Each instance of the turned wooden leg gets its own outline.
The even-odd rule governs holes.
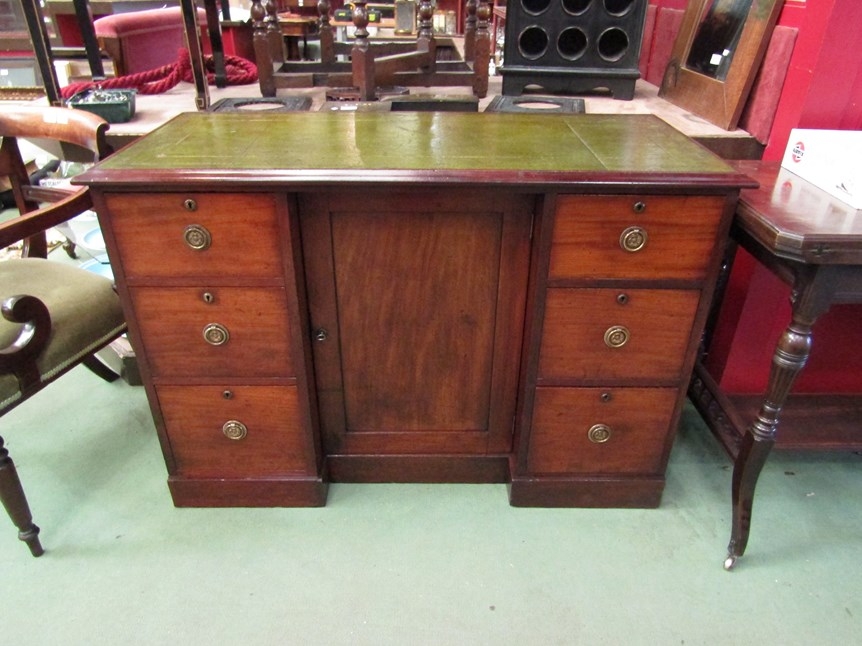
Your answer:
[[[728,555],[724,563],[725,569],[731,569],[739,557],[743,555],[749,538],[754,491],[761,471],[774,444],[774,440],[756,436],[750,429],[743,438],[734,466],[732,482],[732,525],[731,538],[728,547]]]
[[[271,45],[268,37],[266,20],[267,16],[267,10],[260,0],[252,0],[250,15],[253,31],[253,46],[261,93],[262,97],[276,97],[276,92]]]
[[[744,553],[749,539],[754,492],[761,470],[774,443],[780,415],[794,380],[804,366],[810,353],[812,338],[812,327],[818,316],[828,309],[828,302],[816,271],[797,275],[797,286],[793,295],[793,316],[790,324],[779,339],[773,357],[770,375],[764,399],[757,417],[747,430],[734,464],[732,484],[732,528],[725,568],[729,570]]]
[[[489,23],[491,16],[491,7],[487,0],[481,0],[478,5],[477,14],[478,19],[472,60],[474,73],[473,92],[476,97],[483,98],[487,95],[490,58],[492,46],[489,28]]]
[[[30,510],[14,464],[5,447],[2,437],[0,437],[0,499],[13,522],[19,530],[18,538],[27,544],[33,556],[39,557],[44,551],[40,543],[38,536],[40,530],[33,522]]]
[[[376,100],[375,60],[369,44],[367,27],[368,23],[367,0],[355,0],[353,4],[353,23],[355,27],[355,38],[354,45],[351,51],[351,59],[353,84],[358,90],[360,101],[372,101]]]

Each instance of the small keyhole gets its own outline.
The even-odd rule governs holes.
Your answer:
[[[203,301],[208,304],[212,304],[214,302],[215,298],[213,294],[209,292],[203,292],[202,297]]]
[[[629,299],[628,295],[624,293],[621,293],[617,295],[616,299],[618,303],[618,304],[623,305],[627,304]]]
[[[327,339],[328,335],[327,331],[323,328],[320,328],[314,332],[314,339],[318,342],[323,342]]]

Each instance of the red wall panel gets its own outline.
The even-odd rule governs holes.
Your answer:
[[[856,46],[862,29],[862,3],[857,0],[786,0],[778,24],[796,27],[799,31],[764,159],[778,160],[782,158],[792,128],[855,129],[862,127],[862,56]],[[737,393],[760,393],[766,384],[774,345],[790,316],[789,288],[745,254],[739,256],[726,293],[706,365],[725,391]],[[842,306],[834,308],[816,323],[811,358],[794,386],[795,392],[862,392],[862,360],[859,353],[848,350],[862,346],[862,306]]]

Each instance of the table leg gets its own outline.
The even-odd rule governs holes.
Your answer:
[[[744,553],[749,537],[754,491],[761,471],[774,444],[780,414],[795,379],[804,366],[809,356],[812,340],[812,327],[817,318],[829,308],[829,289],[824,287],[822,278],[815,269],[800,271],[796,277],[793,301],[792,321],[780,338],[774,353],[770,375],[764,399],[757,417],[747,429],[734,464],[732,484],[732,528],[725,568],[729,570]]]

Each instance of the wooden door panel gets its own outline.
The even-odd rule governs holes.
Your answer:
[[[335,277],[342,373],[348,427],[355,431],[391,431],[474,430],[487,428],[498,271],[501,218],[493,213],[466,217],[455,214],[332,214]]]
[[[322,430],[329,453],[479,453],[510,450],[517,374],[527,272],[531,199],[513,200],[517,217],[496,199],[473,207],[468,199],[390,195],[368,196],[361,203],[336,197],[309,197],[300,205],[312,328],[326,331],[325,340],[314,343],[314,360]]]

